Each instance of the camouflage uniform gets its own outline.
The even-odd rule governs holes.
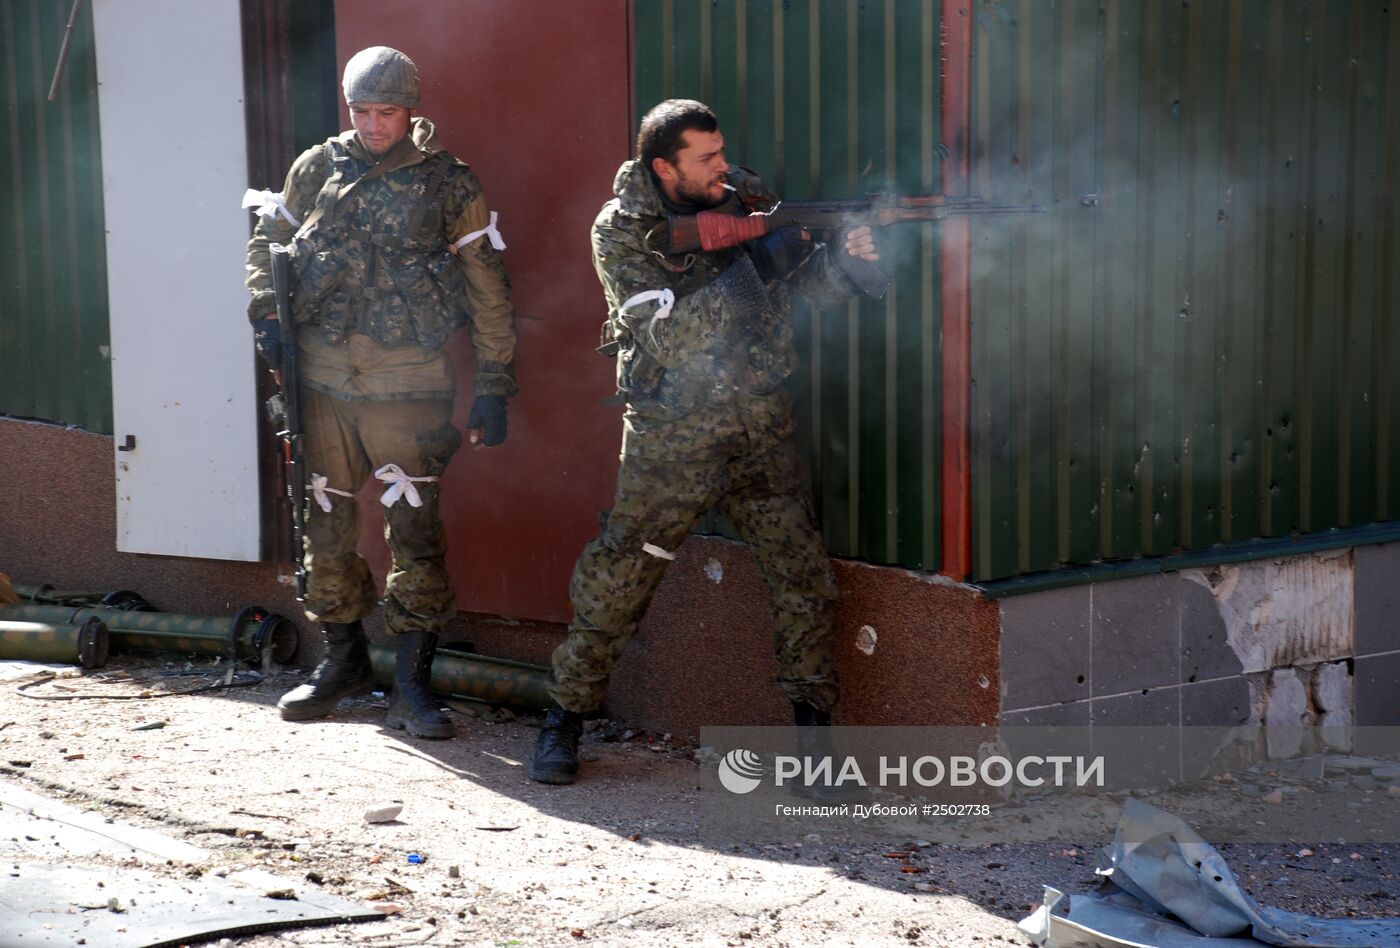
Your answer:
[[[667,258],[648,249],[647,234],[672,210],[639,160],[623,164],[614,181],[615,198],[604,205],[592,229],[593,257],[609,306],[608,333],[618,342],[618,385],[626,399],[621,464],[615,500],[601,535],[585,548],[570,581],[574,616],[567,639],[553,653],[552,697],[567,711],[588,712],[600,705],[610,673],[645,612],[668,561],[642,548],[675,551],[705,511],[716,506],[750,546],[770,588],[781,686],[789,698],[828,711],[837,699],[837,683],[830,656],[836,583],[813,514],[794,437],[795,410],[783,383],[797,363],[790,315],[795,292],[821,307],[850,297],[852,289],[826,251],[815,251],[789,279],[762,284],[741,247]],[[767,209],[777,201],[752,173],[733,167],[728,174],[747,208]],[[661,301],[628,303],[639,293],[667,289],[674,294],[674,307],[666,314]]]
[[[377,162],[350,130],[304,152],[291,167],[282,197],[299,230],[281,216],[261,219],[249,244],[247,283],[254,297],[248,315],[257,321],[273,310],[268,244],[294,242],[295,300],[308,476],[323,476],[327,487],[353,494],[376,468],[393,463],[412,478],[441,476],[462,438],[451,420],[455,390],[454,371],[443,345],[451,331],[469,324],[477,359],[476,395],[513,395],[514,314],[509,299],[509,283],[499,255],[485,234],[451,254],[451,243],[491,223],[480,183],[468,167],[443,149],[429,120],[413,117],[408,135]],[[444,566],[446,543],[438,507],[438,481],[414,482],[421,507],[402,497],[386,509],[386,534],[393,560],[385,592],[387,628],[395,634],[417,628],[435,633],[455,611],[455,596]],[[328,494],[329,512],[309,494],[306,539],[307,617],[329,623],[349,623],[367,616],[378,599],[367,566],[357,553],[358,519],[354,498]]]

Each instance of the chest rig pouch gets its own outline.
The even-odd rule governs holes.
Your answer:
[[[388,158],[356,177],[354,162],[338,139],[326,143],[330,168],[310,219],[297,235],[297,319],[318,326],[329,341],[338,342],[357,331],[390,346],[417,345],[432,349],[440,348],[452,331],[467,322],[465,274],[443,237],[442,197],[455,159],[441,151],[411,169],[412,179],[408,187],[381,186],[368,195],[363,186],[394,162]],[[355,202],[346,200],[357,191]]]
[[[668,371],[641,346],[627,325],[616,312],[611,312],[603,327],[603,343],[597,351],[617,358],[617,394],[610,402],[658,401]],[[670,273],[669,288],[679,298],[698,291],[716,275],[708,255],[698,256],[691,253],[681,265],[663,258],[662,265]]]
[[[669,369],[656,360],[615,310],[610,313],[599,352],[617,357],[617,394],[609,403],[622,401],[647,414],[679,416],[711,406],[730,403],[750,395],[768,396],[782,388],[796,366],[795,336],[790,319],[792,289],[784,282],[769,287],[766,304],[731,324],[723,336]],[[702,291],[730,267],[745,251],[739,248],[690,253],[681,264],[673,257],[660,259],[668,275],[667,284],[678,299]],[[648,331],[644,323],[639,332]]]

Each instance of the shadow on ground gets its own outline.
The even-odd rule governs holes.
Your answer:
[[[1042,818],[1033,805],[1002,807],[991,822],[968,822],[964,839],[951,843],[932,833],[827,830],[758,841],[717,840],[704,821],[715,802],[695,747],[609,721],[590,724],[581,746],[585,773],[572,787],[548,787],[528,781],[525,771],[539,719],[493,721],[453,712],[459,735],[448,741],[421,740],[384,728],[382,698],[354,698],[322,722],[288,723],[277,717],[276,699],[300,680],[289,672],[242,689],[152,700],[27,700],[9,693],[0,705],[0,772],[126,820],[146,819],[215,853],[210,862],[249,863],[307,880],[341,896],[399,903],[404,918],[439,927],[447,921],[503,941],[622,937],[648,930],[676,939],[739,944],[888,939],[893,943],[955,944],[1018,937],[1009,923],[1029,913],[1047,883],[1072,892],[1092,885],[1099,852],[1111,840],[1122,798],[1078,797],[1057,801],[1062,838],[1018,843],[1009,827]],[[1383,844],[1330,847],[1300,838],[1271,845],[1221,845],[1244,884],[1262,901],[1316,914],[1395,915],[1400,847]],[[1153,801],[1191,821],[1192,810],[1237,806],[1242,821],[1265,802],[1240,798],[1231,787],[1209,787]],[[43,692],[70,698],[80,693],[140,694],[143,684],[82,678],[46,684]],[[365,810],[390,800],[404,804],[398,821],[376,825],[363,823]],[[140,672],[155,660],[119,657],[111,668]]]

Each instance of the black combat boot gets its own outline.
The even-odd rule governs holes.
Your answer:
[[[798,734],[798,756],[804,759],[811,758],[815,767],[825,758],[831,758],[831,778],[834,782],[841,771],[845,758],[838,755],[832,741],[830,729],[831,714],[805,702],[793,701],[794,718]],[[867,789],[849,780],[844,783],[806,785],[800,782],[792,784],[792,794],[821,801],[833,801],[850,802],[865,799],[868,795]]]
[[[581,714],[566,710],[556,703],[551,705],[537,739],[528,773],[529,778],[542,783],[559,785],[574,783],[579,769],[578,746],[584,720]]]
[[[421,630],[412,630],[397,635],[397,654],[393,684],[386,717],[386,724],[392,729],[402,729],[415,736],[438,739],[451,738],[454,733],[454,726],[428,692],[428,687],[437,635]]]
[[[283,720],[300,721],[324,717],[344,698],[366,693],[372,689],[373,679],[366,639],[359,620],[349,623],[321,623],[326,654],[306,682],[284,695],[277,704]]]

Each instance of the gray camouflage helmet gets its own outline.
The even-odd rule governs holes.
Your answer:
[[[365,49],[353,55],[346,64],[343,81],[343,91],[346,102],[377,103],[416,108],[420,101],[420,85],[416,66],[405,54],[389,47],[377,46]]]

